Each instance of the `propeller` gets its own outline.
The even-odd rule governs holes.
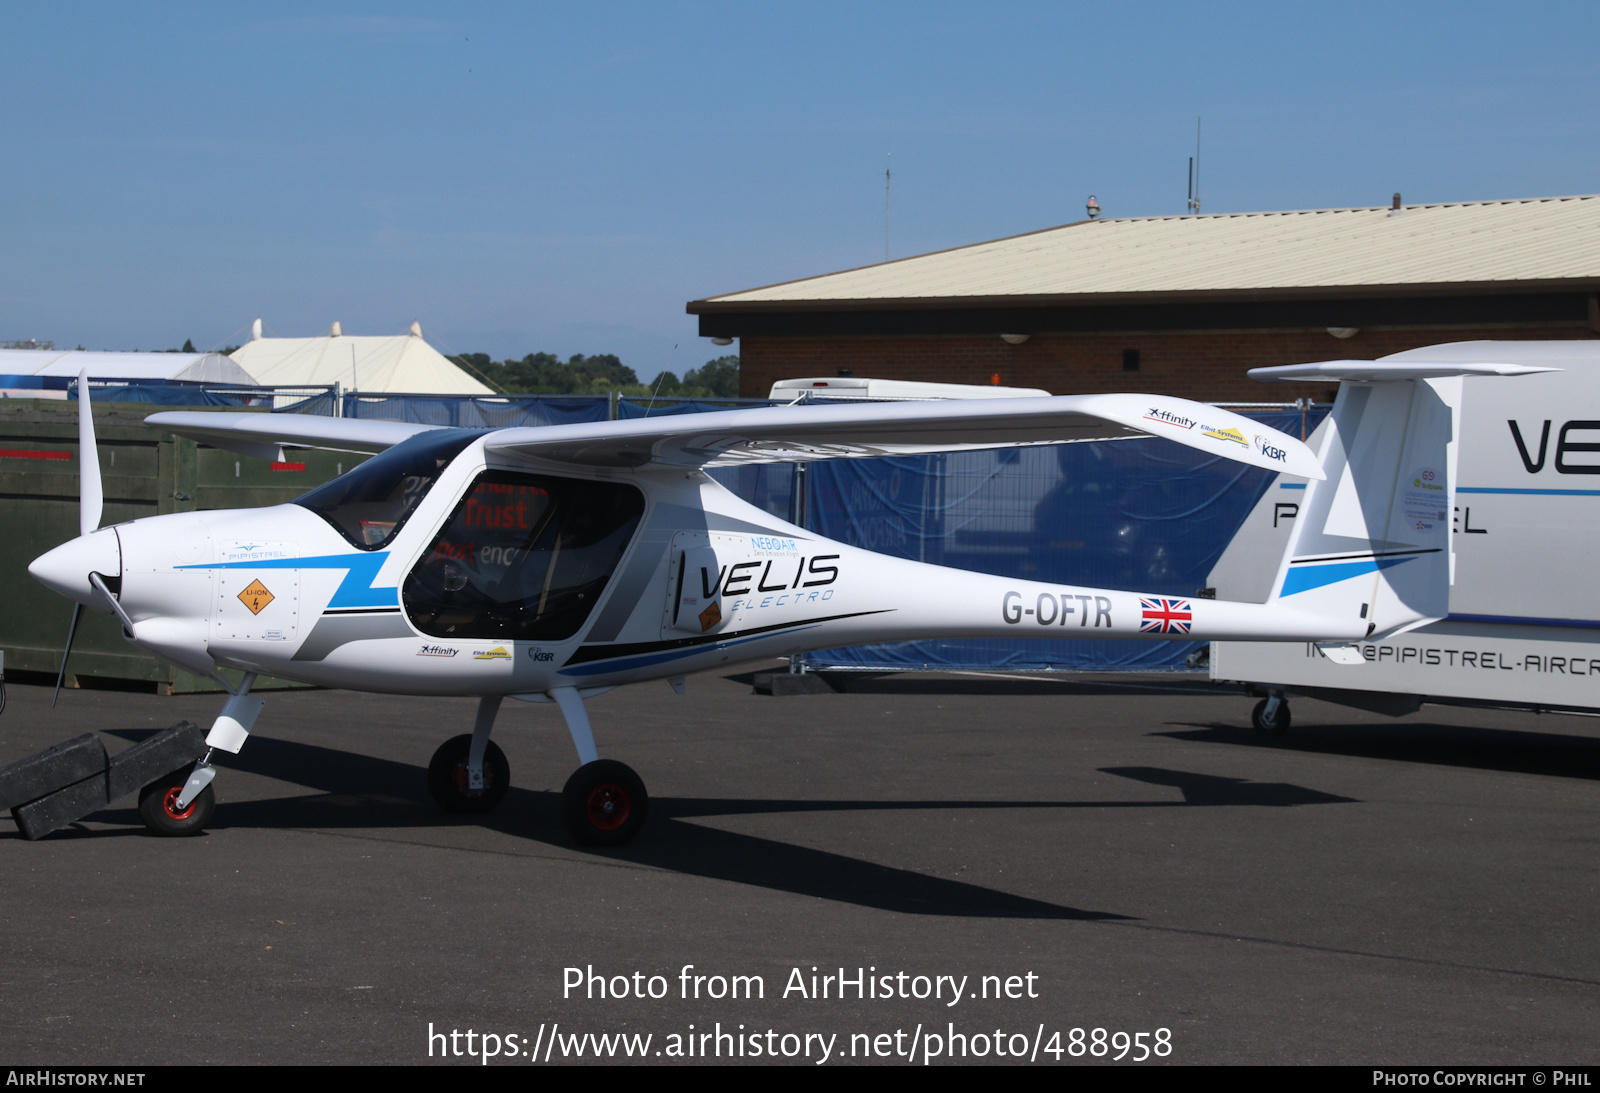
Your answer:
[[[103,508],[103,491],[88,383],[88,368],[84,367],[80,372],[78,380],[78,419],[80,466],[80,535],[87,535],[99,529]]]
[[[88,367],[80,371],[78,379],[78,412],[80,487],[80,537],[98,530],[103,511],[103,491],[89,390]],[[76,632],[85,606],[81,603],[75,604],[51,705],[52,709],[56,706]]]
[[[83,604],[77,603],[74,607],[66,643],[52,698],[51,709],[55,708],[63,682],[68,658],[70,654],[77,626],[81,618],[84,608]]]

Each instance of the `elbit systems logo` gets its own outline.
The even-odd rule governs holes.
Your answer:
[[[1203,435],[1217,439],[1232,441],[1242,446],[1249,447],[1250,443],[1237,428],[1231,428],[1224,429],[1211,429],[1205,430]]]

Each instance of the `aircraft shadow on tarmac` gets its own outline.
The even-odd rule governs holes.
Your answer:
[[[819,812],[938,810],[1161,808],[1230,805],[1282,807],[1350,801],[1301,787],[1144,767],[1104,768],[1134,781],[1180,789],[1184,800],[1126,801],[777,800],[765,799],[657,797],[650,801],[651,822],[632,845],[603,854],[609,859],[895,912],[961,917],[1002,917],[1087,920],[1127,919],[1131,916],[1074,908],[775,840],[728,831],[686,821],[719,816]],[[573,852],[559,824],[559,793],[511,788],[493,817],[446,818],[424,797],[425,772],[420,767],[345,751],[257,736],[247,751],[228,761],[233,768],[326,792],[320,794],[218,804],[212,828],[304,829],[326,830],[431,828],[471,824]],[[113,808],[94,814],[94,820],[129,825],[125,831],[110,832],[73,828],[52,837],[104,837],[141,832],[134,808]],[[137,741],[151,730],[113,730],[111,735]]]
[[[1595,780],[1600,778],[1600,739],[1588,736],[1443,724],[1435,722],[1402,720],[1386,724],[1361,723],[1296,725],[1283,736],[1266,736],[1252,729],[1218,723],[1174,723],[1192,727],[1183,730],[1153,734],[1186,741],[1234,745],[1503,772]]]
[[[1245,693],[1242,685],[1212,683],[1204,676],[1165,680],[1062,679],[1041,673],[1037,677],[945,674],[931,675],[914,672],[825,672],[816,673],[837,692],[855,694],[942,696],[946,695],[1067,697],[1102,695],[1129,696],[1168,696],[1176,694],[1232,695]],[[744,672],[723,677],[738,683],[753,684],[757,672]]]

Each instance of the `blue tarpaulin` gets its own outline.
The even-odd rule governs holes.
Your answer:
[[[90,387],[91,403],[120,402],[131,402],[170,406],[242,406],[246,399],[216,394],[197,386],[128,384],[101,388]],[[77,401],[77,391],[75,386],[68,391],[68,400]]]
[[[1028,580],[1193,596],[1273,477],[1272,473],[1154,438],[944,454],[924,457],[812,462],[806,471],[806,526],[830,538],[901,558]],[[1016,639],[922,641],[828,650],[807,655],[815,667],[1071,670],[1163,670],[1180,668],[1199,642]],[[1299,437],[1303,420],[1297,411],[1246,415]],[[1328,409],[1322,406],[1306,416],[1306,430],[1313,429]]]
[[[469,398],[432,398],[407,395],[348,395],[344,397],[343,417],[368,418],[465,428],[497,428],[567,424],[609,420],[609,399],[604,396],[568,397],[524,396]]]

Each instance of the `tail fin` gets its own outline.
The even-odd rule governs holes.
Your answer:
[[[1459,417],[1463,376],[1516,375],[1549,370],[1515,365],[1342,361],[1251,370],[1252,378],[1295,380],[1339,378],[1340,388],[1319,455],[1326,479],[1309,483],[1268,601],[1291,603],[1300,611],[1337,620],[1337,630],[1348,633],[1359,618],[1367,636],[1392,633],[1444,617],[1448,612],[1452,567],[1451,532],[1455,485],[1455,424]]]

